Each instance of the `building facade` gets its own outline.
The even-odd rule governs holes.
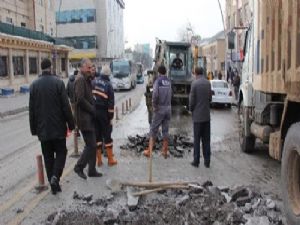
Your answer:
[[[42,41],[0,33],[0,88],[11,88],[17,91],[21,86],[30,84],[41,72],[40,66],[42,59],[47,58],[52,59],[53,67],[53,72],[62,77],[67,77],[69,73],[69,64],[68,55],[71,49],[65,46],[57,46],[50,42]]]
[[[123,12],[125,5],[122,0],[88,0],[84,1],[80,0],[62,0],[64,1],[57,0],[56,13],[57,33],[59,37],[65,38],[73,42],[74,50],[70,55],[70,60],[77,62],[82,58],[86,57],[91,59],[96,63],[100,64],[104,62],[109,61],[114,58],[122,57],[124,53],[124,41],[123,18]]]
[[[228,34],[233,30],[235,34],[234,42],[235,48],[231,50],[226,45],[227,58],[226,56],[227,62],[227,67],[236,68],[240,73],[242,64],[240,61],[243,59],[243,53],[242,55],[243,50],[246,30],[249,26],[252,13],[249,2],[249,0],[226,0],[226,16],[225,20],[226,26],[226,39],[228,42]]]
[[[206,38],[200,45],[200,49],[199,49],[201,56],[202,56],[206,57],[207,67],[206,66],[207,72],[208,73],[212,73],[216,78],[216,76],[220,71],[222,74],[224,79],[225,77],[225,48],[225,36],[223,31],[221,31],[214,36],[210,38]]]
[[[24,27],[33,30],[42,32],[55,37],[56,31],[55,12],[55,8],[54,6],[55,0],[0,0],[0,22],[7,23],[14,25],[18,27]]]
[[[22,86],[28,86],[41,72],[40,64],[43,58],[51,58],[53,66],[53,73],[64,77],[68,76],[69,62],[68,55],[71,50],[69,47],[55,45],[55,40],[50,36],[55,36],[56,29],[54,0],[0,0],[0,94],[2,94],[2,88],[14,89],[16,92]]]

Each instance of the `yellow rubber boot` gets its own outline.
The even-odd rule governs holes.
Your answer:
[[[97,162],[97,166],[100,167],[101,167],[103,163],[102,162],[102,146],[98,147],[97,148],[96,156]]]
[[[114,159],[113,151],[113,147],[111,146],[107,147],[106,148],[108,161],[108,165],[111,166],[113,166],[117,164],[117,160]]]
[[[168,147],[169,143],[168,142],[168,138],[164,138],[163,141],[162,152],[162,156],[163,154],[164,158],[167,158],[168,156]]]
[[[143,156],[150,157],[150,150],[153,151],[154,141],[154,140],[151,136],[149,140],[149,144],[148,148],[145,149],[143,153],[145,155]]]

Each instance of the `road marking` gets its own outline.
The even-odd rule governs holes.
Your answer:
[[[23,212],[16,215],[15,218],[10,221],[7,225],[19,225],[30,213],[41,201],[42,200],[50,193],[50,190],[47,190],[39,194],[30,201],[26,206]],[[62,180],[73,171],[73,169],[76,163],[76,160],[73,161],[75,162],[70,163],[70,165],[65,169],[63,174],[62,176]],[[18,198],[12,198],[15,200],[14,203],[22,198],[25,193],[22,193],[22,195],[18,195]],[[25,189],[30,188],[29,189],[27,192],[35,186],[33,185],[29,188],[29,184],[28,187]],[[11,207],[6,208],[7,209]],[[10,206],[12,205],[11,203]],[[1,210],[0,212],[1,214]]]

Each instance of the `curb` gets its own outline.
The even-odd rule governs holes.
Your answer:
[[[23,107],[11,110],[9,110],[4,112],[0,112],[0,118],[3,118],[9,116],[16,115],[18,114],[29,110],[29,106],[25,106]]]

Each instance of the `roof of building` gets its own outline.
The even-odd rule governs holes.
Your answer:
[[[213,36],[208,38],[203,38],[200,42],[200,46],[206,45],[218,40],[224,40],[225,38],[225,36],[224,31],[221,31],[217,33]]]

